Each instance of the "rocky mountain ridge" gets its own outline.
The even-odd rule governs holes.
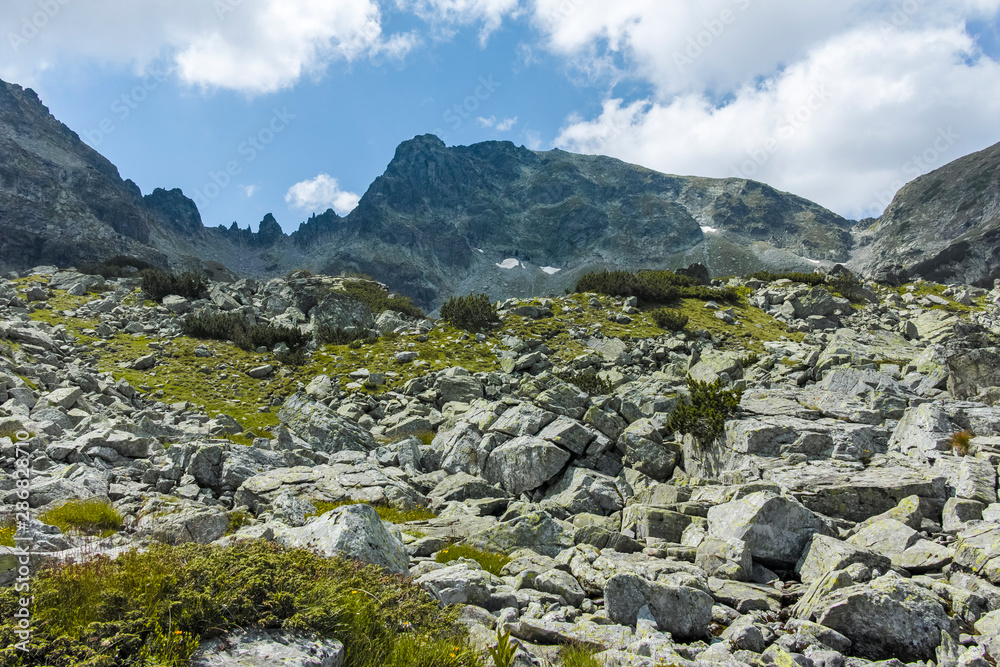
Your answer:
[[[829,285],[735,279],[729,285],[743,296],[731,306],[690,298],[673,306],[690,321],[682,331],[664,331],[635,299],[589,294],[498,302],[499,326],[470,333],[437,321],[369,310],[341,293],[345,279],[301,274],[285,279],[212,284],[198,297],[147,301],[131,277],[112,280],[41,267],[0,283],[0,515],[18,503],[17,469],[29,468],[31,519],[16,529],[43,561],[65,562],[157,543],[226,546],[255,541],[360,559],[411,579],[439,603],[456,605],[472,656],[498,645],[497,627],[511,632],[521,666],[555,659],[560,644],[577,643],[604,665],[929,665],[989,664],[1000,651],[1000,506],[996,477],[1000,460],[1000,292],[959,285],[856,286],[850,302]],[[317,335],[321,326],[370,328],[376,337],[345,345],[311,341],[300,366],[283,363],[280,348],[244,351],[229,343],[181,335],[189,318],[228,313]],[[191,664],[259,664],[248,655],[281,655],[303,667],[320,650],[335,664],[344,659],[345,636],[306,637],[286,630],[230,629],[225,642],[205,637]],[[669,428],[679,407],[694,401],[693,379],[742,396],[717,437],[705,440]],[[88,539],[37,520],[46,510],[83,498],[110,504],[124,519],[112,536]],[[493,572],[476,559],[447,560],[454,545],[508,556]],[[430,519],[380,521],[374,507],[430,511]],[[16,574],[12,548],[0,547],[0,577],[10,584]]]

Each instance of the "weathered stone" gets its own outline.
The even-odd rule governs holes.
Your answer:
[[[751,554],[744,541],[735,538],[719,539],[708,537],[698,545],[695,564],[705,570],[710,577],[740,581],[745,581],[749,580],[753,566]]]
[[[792,565],[798,561],[806,545],[813,535],[824,530],[822,522],[810,511],[794,500],[764,492],[759,492],[713,508],[708,513],[709,535],[723,539],[736,538],[744,541],[755,559],[765,563]]]
[[[269,630],[240,630],[222,637],[203,640],[191,658],[191,667],[270,667],[278,665],[282,667],[342,667],[345,655],[343,644],[333,639]]]
[[[531,436],[519,436],[499,446],[490,453],[483,471],[484,477],[491,482],[500,484],[511,494],[517,496],[524,492],[537,488],[557,475],[569,460],[571,456],[567,451],[547,441]]]
[[[329,453],[338,452],[346,450],[367,452],[376,448],[377,444],[369,431],[342,417],[325,405],[309,398],[302,392],[291,395],[283,404],[278,416],[291,432],[300,437],[318,450]]]
[[[1000,585],[1000,525],[992,523],[983,523],[969,528],[960,532],[954,545],[955,552],[954,559],[955,564],[985,579],[994,584]]]
[[[853,563],[861,563],[874,570],[886,573],[891,567],[891,561],[888,557],[826,535],[814,534],[797,564],[795,569],[804,583],[809,584],[833,571],[845,569]]]
[[[309,549],[328,557],[343,556],[354,558],[380,566],[390,572],[408,574],[409,557],[402,543],[385,528],[374,509],[366,504],[344,506],[333,510],[298,528],[292,528],[275,536],[284,546]]]

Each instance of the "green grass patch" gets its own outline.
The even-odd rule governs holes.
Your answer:
[[[342,559],[326,559],[307,551],[286,549],[261,540],[222,548],[209,545],[153,545],[146,553],[128,552],[113,560],[102,557],[83,563],[41,570],[32,580],[34,633],[24,653],[17,648],[16,619],[19,593],[8,587],[0,595],[0,664],[58,667],[109,667],[151,665],[186,665],[199,642],[237,628],[258,628],[316,632],[345,644],[345,667],[480,667],[481,661],[469,647],[462,627],[454,622],[454,610],[441,608],[428,594],[401,577],[386,574],[376,567]]]
[[[558,656],[559,664],[563,667],[602,667],[602,663],[596,659],[597,649],[592,646],[584,644],[568,644],[561,647],[558,652]]]
[[[57,507],[48,510],[39,516],[40,520],[47,524],[57,526],[65,533],[81,533],[87,535],[97,535],[104,537],[111,535],[121,530],[123,523],[123,517],[109,502],[97,499],[88,500],[72,500]]]
[[[422,521],[432,519],[437,517],[436,513],[426,508],[403,509],[384,504],[371,505],[382,520],[397,524],[407,523],[413,521]],[[306,515],[306,517],[319,516],[337,508],[350,505],[369,504],[351,499],[346,499],[334,502],[326,501],[315,501],[311,502],[317,510]]]
[[[230,535],[236,532],[243,527],[251,524],[253,520],[253,517],[250,513],[240,510],[228,512],[228,526],[225,534]]]
[[[453,544],[436,553],[435,560],[439,563],[448,563],[461,558],[474,560],[487,572],[499,576],[503,567],[510,562],[510,558],[506,555],[481,550],[467,545]]]
[[[17,528],[16,523],[10,519],[6,519],[0,522],[0,546],[10,547],[12,548],[16,546],[14,539]]]

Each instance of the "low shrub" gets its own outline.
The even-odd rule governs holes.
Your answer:
[[[157,269],[145,269],[139,273],[142,279],[141,287],[143,291],[151,299],[158,302],[168,295],[177,295],[196,300],[208,288],[203,276],[190,272],[186,272],[179,275]]]
[[[953,450],[955,454],[962,457],[966,456],[970,453],[971,445],[971,439],[975,436],[972,432],[965,430],[954,433],[949,439],[949,447]]]
[[[471,330],[489,328],[500,321],[495,307],[486,294],[477,294],[458,297],[451,297],[442,305],[440,310],[441,318],[456,327]]]
[[[367,337],[367,330],[360,327],[343,328],[321,325],[316,328],[316,341],[321,345],[348,345],[357,340],[361,340]]]
[[[504,554],[493,553],[462,544],[453,544],[436,553],[435,561],[439,563],[446,563],[463,558],[474,560],[486,571],[499,577],[504,565],[510,562],[510,558]]]
[[[739,291],[734,288],[715,289],[699,284],[695,279],[669,271],[658,271],[649,270],[636,272],[624,271],[614,271],[594,272],[584,275],[576,285],[575,292],[594,292],[610,296],[635,297],[644,305],[671,304],[685,298],[707,301],[712,300],[738,303],[741,297]]]
[[[253,519],[253,516],[247,512],[240,510],[228,512],[228,526],[226,532],[227,536],[236,532],[241,528],[247,525],[250,525]]]
[[[99,535],[103,537],[119,532],[123,525],[123,517],[109,502],[97,499],[88,500],[73,500],[47,511],[40,515],[40,520],[47,524],[57,526],[65,533],[76,532],[88,535]]]
[[[316,633],[340,641],[345,647],[344,667],[480,667],[482,663],[468,645],[464,629],[455,622],[455,609],[442,609],[431,596],[402,577],[390,575],[374,566],[339,558],[327,559],[305,550],[286,549],[265,541],[245,541],[226,547],[192,544],[173,547],[156,543],[145,552],[129,551],[113,560],[103,556],[81,563],[43,569],[32,578],[33,609],[32,618],[33,635],[21,652],[16,632],[20,593],[11,588],[0,590],[0,665],[44,665],[50,667],[107,667],[157,665],[186,665],[200,642],[240,627]]]
[[[698,381],[689,377],[687,384],[690,396],[685,400],[680,400],[666,427],[667,433],[676,433],[691,434],[704,444],[708,444],[723,433],[726,419],[737,411],[743,392],[735,389],[725,389],[720,379],[713,383]]]
[[[128,277],[144,270],[157,269],[154,265],[142,259],[121,255],[117,255],[109,259],[99,262],[83,262],[78,267],[81,273],[89,275],[99,275],[107,279],[115,278]]]
[[[669,331],[675,332],[683,330],[687,325],[689,321],[689,317],[679,311],[665,308],[659,308],[654,310],[650,313],[657,326]]]
[[[259,324],[251,325],[243,314],[201,314],[187,317],[180,321],[182,334],[195,338],[216,340],[233,342],[237,347],[247,351],[253,351],[260,347],[264,347],[271,351],[278,343],[285,343],[293,353],[299,352],[309,341],[309,336],[296,327],[289,327],[267,324]]]
[[[577,373],[569,372],[563,372],[555,373],[555,375],[565,382],[572,384],[582,391],[592,396],[597,396],[606,395],[612,393],[614,386],[605,380],[596,372],[591,370]]]
[[[814,286],[824,284],[826,280],[826,275],[818,273],[790,272],[781,272],[759,271],[747,276],[747,278],[766,282],[772,282],[783,279],[787,279],[797,283],[802,283]]]
[[[345,294],[367,306],[376,317],[379,313],[389,310],[399,312],[407,316],[421,319],[425,317],[423,311],[408,297],[397,294],[391,294],[379,284],[375,282],[350,281],[345,283],[343,287],[339,292]]]

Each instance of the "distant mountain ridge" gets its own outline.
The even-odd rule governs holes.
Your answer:
[[[0,270],[25,269],[38,264],[70,265],[120,255],[132,255],[167,268],[204,270],[215,277],[270,277],[303,268],[322,273],[367,272],[431,309],[450,294],[483,291],[496,298],[562,292],[587,271],[605,269],[676,268],[700,261],[716,276],[764,269],[803,270],[845,261],[867,273],[890,263],[905,263],[916,275],[991,278],[1000,266],[992,240],[996,234],[998,147],[955,162],[906,186],[880,220],[864,229],[815,203],[755,181],[667,175],[609,157],[574,154],[558,150],[540,152],[498,141],[449,148],[435,135],[423,135],[401,143],[384,173],[371,184],[356,209],[343,218],[331,210],[312,216],[288,236],[271,214],[264,217],[255,233],[237,226],[204,228],[197,206],[178,189],[157,189],[145,196],[109,162],[53,117],[32,90],[0,81]]]

